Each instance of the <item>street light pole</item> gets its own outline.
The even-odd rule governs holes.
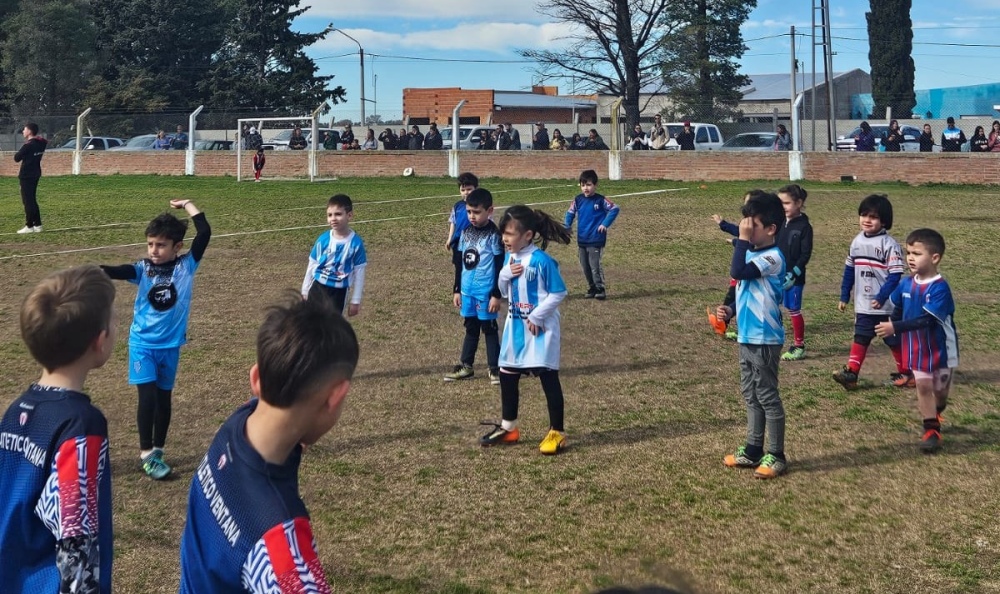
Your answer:
[[[364,65],[364,51],[360,43],[354,38],[342,30],[333,27],[332,30],[338,32],[356,43],[359,47],[360,65],[360,109],[361,125],[366,127],[365,116],[365,88]]]

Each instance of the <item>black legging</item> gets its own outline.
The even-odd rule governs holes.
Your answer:
[[[139,398],[137,414],[137,421],[140,444],[140,449],[144,451],[156,448],[164,448],[171,418],[172,406],[171,407],[172,391],[158,388],[154,382],[137,385]]]
[[[24,208],[26,224],[27,227],[42,227],[41,217],[36,195],[37,188],[40,178],[20,178],[20,185],[21,197]]]
[[[558,370],[546,369],[542,370],[534,370],[540,379],[547,403],[551,428],[561,432],[564,431],[564,399],[558,374]],[[517,420],[519,405],[519,381],[525,370],[510,370],[514,373],[508,373],[501,369],[500,378],[501,384],[502,418],[507,421]]]

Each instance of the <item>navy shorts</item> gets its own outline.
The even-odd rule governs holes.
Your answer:
[[[855,320],[855,336],[872,337],[876,337],[875,330],[876,325],[883,322],[889,321],[889,315],[880,315],[857,313]],[[894,334],[893,336],[884,338],[883,341],[890,347],[900,345],[900,338],[898,334]]]

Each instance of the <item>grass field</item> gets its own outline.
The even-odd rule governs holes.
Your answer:
[[[111,362],[92,374],[87,388],[110,421],[115,514],[116,593],[175,593],[179,577],[178,549],[190,479],[218,425],[249,396],[248,379],[262,307],[302,281],[308,251],[323,226],[326,197],[342,191],[355,199],[355,229],[366,241],[370,261],[362,314],[353,320],[363,352],[342,423],[305,455],[300,479],[324,566],[335,591],[416,593],[587,592],[612,584],[669,583],[682,578],[697,593],[972,593],[1000,591],[1000,531],[996,474],[1000,464],[1000,333],[996,188],[805,184],[816,243],[805,293],[808,359],[781,365],[781,390],[787,413],[789,474],[768,483],[722,466],[721,457],[743,441],[745,425],[735,344],[714,337],[703,312],[725,295],[731,249],[709,215],[735,219],[744,190],[776,182],[706,185],[665,182],[602,182],[598,189],[622,206],[605,254],[609,301],[588,301],[574,246],[552,246],[570,290],[563,312],[562,373],[570,448],[557,458],[539,456],[537,445],[548,425],[538,382],[522,382],[522,445],[501,449],[479,448],[480,420],[499,417],[499,395],[480,366],[475,380],[445,385],[440,378],[457,361],[463,329],[449,295],[452,270],[443,244],[457,189],[450,179],[426,179],[240,184],[226,178],[116,177],[44,178],[39,188],[45,233],[13,235],[23,223],[15,179],[0,179],[0,403],[4,408],[39,374],[18,337],[17,310],[28,287],[53,269],[84,263],[120,264],[144,257],[144,225],[175,197],[194,198],[215,232],[196,281],[188,343],[182,353],[166,459],[175,466],[174,480],[154,484],[138,470],[134,388],[128,387],[126,341],[135,291],[128,283],[118,284],[119,342]],[[896,238],[921,225],[937,228],[949,242],[941,270],[954,289],[962,357],[944,427],[945,447],[937,456],[921,455],[914,392],[881,387],[893,365],[887,348],[876,342],[862,372],[865,388],[848,394],[829,377],[847,360],[853,318],[836,310],[844,258],[857,228],[857,204],[871,192],[888,193],[894,204]],[[577,189],[571,181],[482,180],[500,204],[535,203],[560,217]]]

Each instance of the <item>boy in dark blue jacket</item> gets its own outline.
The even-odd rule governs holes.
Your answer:
[[[618,206],[597,192],[598,176],[594,170],[586,170],[581,173],[579,180],[581,194],[575,197],[565,216],[564,224],[567,229],[571,229],[574,218],[578,218],[577,239],[580,263],[589,286],[586,298],[606,299],[606,287],[601,260],[607,237],[607,230],[621,211]]]

